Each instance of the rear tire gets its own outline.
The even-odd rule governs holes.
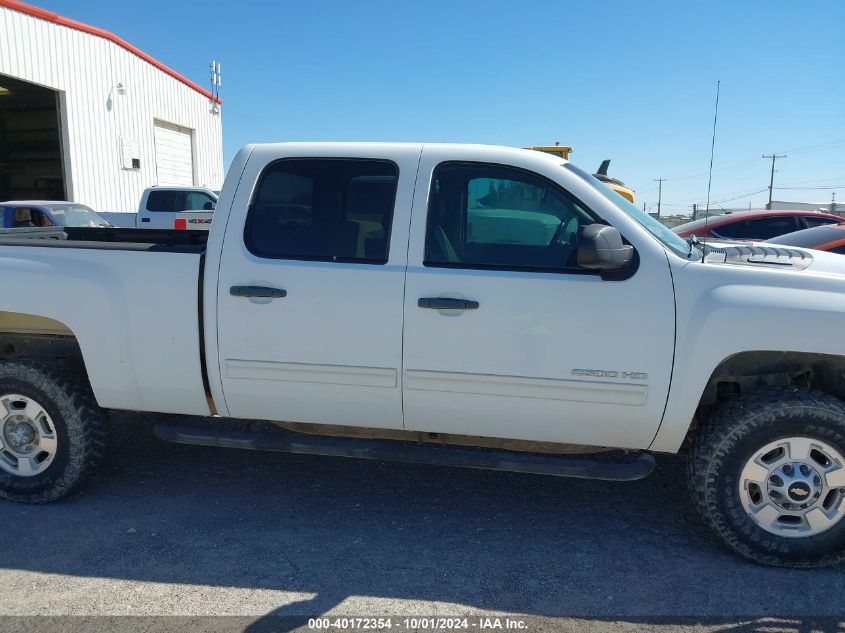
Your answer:
[[[700,428],[692,443],[688,464],[688,482],[693,497],[702,515],[719,537],[731,548],[745,557],[767,565],[801,568],[824,567],[845,561],[845,458],[845,403],[827,393],[797,388],[764,390],[739,396],[723,403]]]
[[[2,361],[0,365],[0,498],[23,503],[44,503],[54,501],[74,491],[99,466],[105,451],[105,415],[95,402],[87,382],[69,367],[38,365],[20,361]]]

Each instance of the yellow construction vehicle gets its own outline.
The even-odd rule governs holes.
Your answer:
[[[635,202],[635,192],[624,184],[621,180],[607,176],[610,159],[606,159],[601,164],[594,176],[604,183],[610,188],[631,202]],[[552,146],[534,146],[527,148],[533,150],[553,154],[568,160],[573,148],[569,146],[562,146],[558,143]]]
[[[610,163],[610,159],[606,159],[601,164],[598,171],[593,175],[598,179],[604,183],[623,197],[633,203],[635,202],[635,192],[624,184],[621,180],[607,176],[607,171]]]
[[[560,158],[568,160],[569,156],[572,151],[572,147],[568,146],[561,146],[557,141],[554,146],[534,146],[526,148],[527,149],[558,155]]]

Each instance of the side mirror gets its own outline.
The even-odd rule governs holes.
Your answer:
[[[203,211],[209,211],[214,210],[215,206],[214,202],[208,201],[204,203],[203,207]]]
[[[624,269],[631,263],[634,253],[633,246],[623,244],[621,235],[616,228],[602,224],[591,224],[583,228],[577,252],[577,262],[580,267],[605,271],[618,271]]]

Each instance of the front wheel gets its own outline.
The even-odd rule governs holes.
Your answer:
[[[95,402],[86,381],[73,377],[73,372],[16,361],[0,361],[0,498],[19,502],[42,503],[59,499],[75,489],[96,468],[104,452],[105,428],[104,415]]]
[[[725,402],[700,428],[693,442],[688,465],[688,478],[693,497],[706,520],[726,544],[744,556],[764,564],[794,567],[818,567],[837,564],[845,558],[845,404],[833,396],[820,392],[801,389],[780,389],[750,393]]]

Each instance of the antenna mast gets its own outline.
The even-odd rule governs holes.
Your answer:
[[[214,99],[219,100],[219,90],[221,83],[221,67],[220,63],[213,60],[210,64],[211,92]]]
[[[707,227],[709,220],[709,209],[712,178],[712,173],[714,158],[714,154],[719,101],[720,89],[720,79],[717,82],[717,87],[712,137],[710,163],[708,176],[707,199],[705,210],[705,234],[704,239],[706,239]]]

